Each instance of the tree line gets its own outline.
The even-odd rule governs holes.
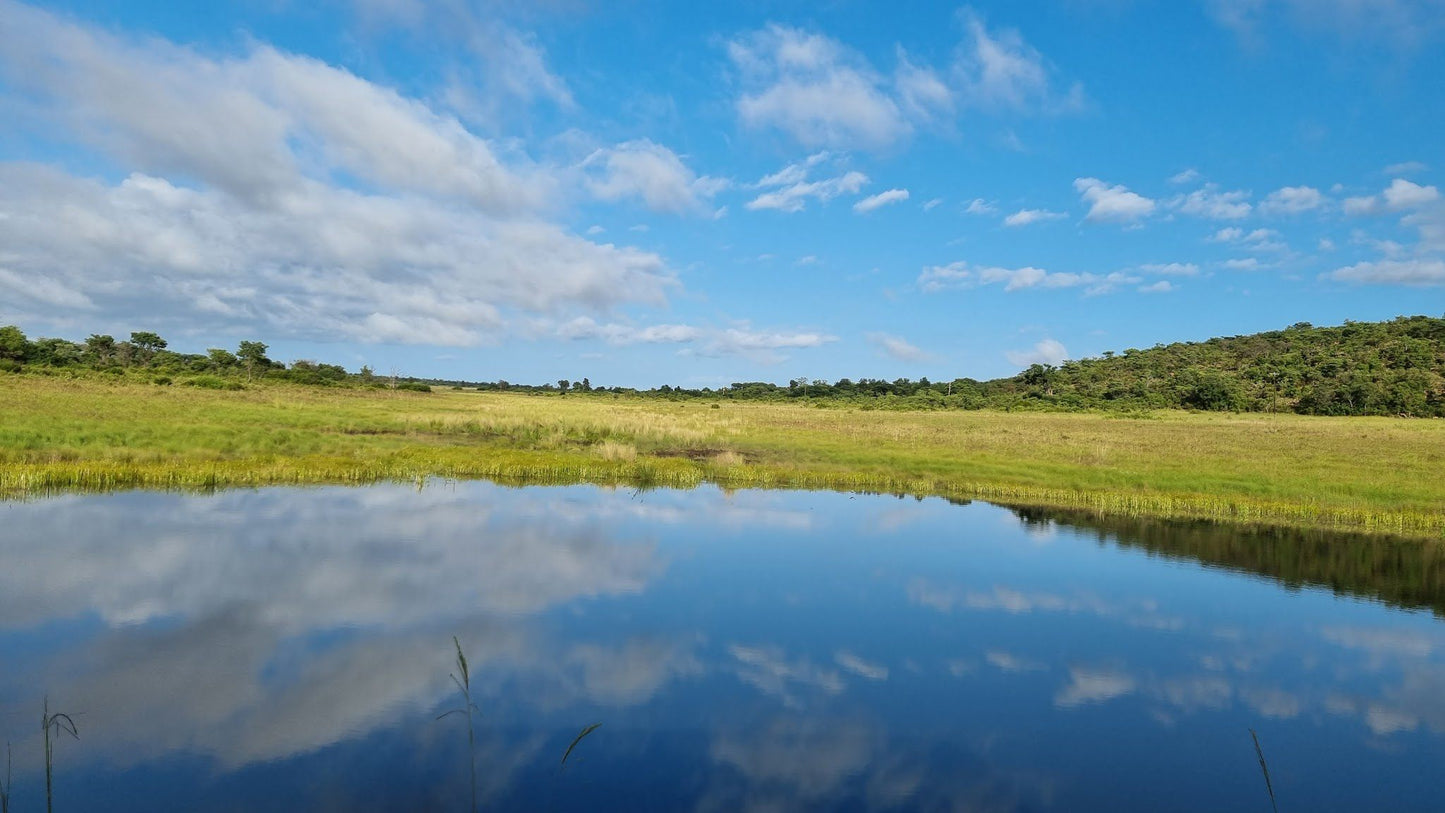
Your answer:
[[[1035,364],[1012,377],[983,381],[963,377],[950,380],[845,378],[832,382],[799,376],[783,385],[765,381],[739,382],[720,388],[692,388],[664,385],[648,389],[594,386],[588,377],[543,384],[381,377],[365,366],[353,374],[340,366],[303,360],[287,365],[267,358],[265,343],[243,340],[235,351],[213,348],[201,355],[171,352],[163,338],[150,331],[133,332],[125,342],[106,335],[92,335],[82,342],[46,338],[30,340],[15,326],[0,327],[0,371],[77,368],[145,376],[158,383],[178,382],[198,386],[237,387],[254,380],[282,380],[311,385],[345,385],[427,390],[432,386],[539,394],[608,394],[680,400],[798,401],[818,406],[868,409],[1139,410],[1175,408],[1214,411],[1289,412],[1320,415],[1386,415],[1445,417],[1445,319],[1413,315],[1383,322],[1351,322],[1326,328],[1301,322],[1283,330],[1126,350],[1054,365]]]

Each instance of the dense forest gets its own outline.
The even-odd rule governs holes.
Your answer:
[[[29,339],[15,326],[0,327],[0,372],[125,376],[155,383],[236,389],[257,381],[280,380],[319,386],[363,386],[427,391],[435,386],[484,391],[513,391],[540,394],[620,394],[677,399],[800,401],[816,406],[871,409],[1138,410],[1174,408],[1216,411],[1291,412],[1322,415],[1445,416],[1445,319],[1415,316],[1384,322],[1351,322],[1329,328],[1300,323],[1284,330],[1104,353],[1101,357],[1067,361],[1058,366],[1036,364],[1012,377],[988,381],[960,378],[949,381],[860,379],[831,382],[799,378],[782,385],[769,382],[738,382],[722,388],[687,389],[665,385],[648,390],[593,385],[588,378],[539,385],[379,376],[365,366],[354,374],[337,365],[301,360],[286,364],[268,358],[265,343],[245,340],[235,351],[213,348],[202,354],[176,353],[160,335],[142,330],[121,341],[107,335],[92,335],[80,343],[54,338]]]

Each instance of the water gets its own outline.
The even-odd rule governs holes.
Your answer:
[[[974,810],[1270,810],[1249,728],[1258,731],[1281,810],[1441,810],[1438,774],[1445,746],[1445,578],[1438,547],[1141,522],[1112,522],[978,504],[811,492],[631,491],[583,487],[514,489],[466,482],[425,487],[274,489],[195,496],[144,493],[68,497],[0,505],[0,737],[14,743],[13,811],[43,810],[41,702],[76,715],[81,737],[55,745],[57,810],[466,810],[470,796],[465,718],[436,716],[461,703],[452,682],[455,634],[470,658],[475,702],[477,791],[485,808],[527,810],[951,809]],[[591,723],[602,724],[560,765],[569,742]]]

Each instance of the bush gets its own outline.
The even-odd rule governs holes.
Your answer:
[[[168,376],[159,376],[153,379],[154,384],[162,386],[167,386],[172,384],[173,382],[172,378]]]
[[[428,385],[417,382],[403,382],[396,385],[396,389],[408,391],[428,393],[432,393],[432,388]]]
[[[245,388],[238,382],[228,381],[215,376],[201,375],[186,380],[181,383],[187,386],[216,390],[241,390]]]

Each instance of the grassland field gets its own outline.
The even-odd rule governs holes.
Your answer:
[[[1136,415],[968,411],[902,412],[811,408],[807,405],[722,401],[668,401],[603,394],[531,395],[444,390],[429,394],[257,383],[240,392],[24,375],[0,375],[0,496],[11,499],[57,492],[143,488],[202,489],[279,484],[360,483],[431,478],[487,478],[509,483],[592,483],[647,487],[715,483],[723,487],[815,488],[925,495],[1093,510],[1102,514],[1195,518],[1344,529],[1445,540],[1445,420],[1171,412]]]

